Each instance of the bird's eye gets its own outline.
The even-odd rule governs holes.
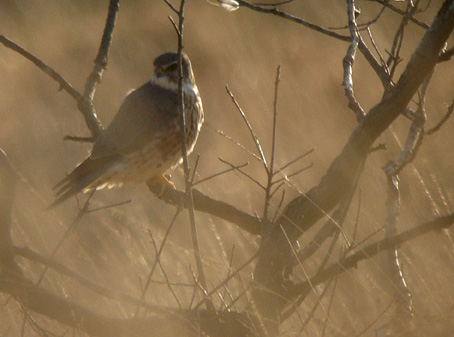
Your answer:
[[[169,65],[166,69],[166,71],[174,71],[176,70],[178,66],[177,63],[176,63]]]

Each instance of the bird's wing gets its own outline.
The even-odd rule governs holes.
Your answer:
[[[138,89],[133,91],[125,98],[116,115],[107,129],[101,135],[95,143],[92,150],[91,158],[93,159],[114,154],[125,155],[138,150],[153,140],[160,137],[163,133],[167,133],[174,129],[175,122],[178,118],[178,99],[176,93],[152,84],[149,82]]]

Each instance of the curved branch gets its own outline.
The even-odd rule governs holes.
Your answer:
[[[13,50],[24,57],[30,61],[34,64],[45,73],[57,82],[58,82],[60,86],[60,90],[64,90],[72,97],[77,101],[81,101],[83,98],[82,94],[78,91],[57,72],[52,68],[36,57],[3,35],[0,35],[0,42],[6,47]]]
[[[103,130],[102,126],[96,114],[93,104],[93,100],[96,89],[96,85],[101,82],[103,72],[107,67],[108,53],[111,43],[116,17],[119,7],[119,0],[110,0],[109,7],[105,26],[98,53],[94,62],[95,64],[86,82],[83,99],[78,101],[79,108],[83,113],[86,123],[95,139]]]

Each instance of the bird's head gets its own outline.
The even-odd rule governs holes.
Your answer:
[[[178,71],[178,53],[167,52],[157,57],[154,61],[154,66],[155,70],[153,75],[152,82],[170,90],[176,90],[178,87],[179,74]],[[183,83],[188,84],[194,83],[194,77],[190,61],[187,55],[182,53],[182,60]]]

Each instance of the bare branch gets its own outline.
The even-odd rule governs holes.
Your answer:
[[[315,148],[312,148],[312,149],[306,152],[294,159],[289,162],[280,168],[274,173],[276,173],[280,172],[284,170],[288,167],[292,165],[298,161],[302,159],[314,151],[315,151]]]
[[[172,11],[176,14],[178,14],[179,13],[178,9],[173,6],[168,0],[163,0]]]
[[[87,214],[90,201],[96,191],[96,188],[90,192],[88,197],[83,206],[79,211],[75,218],[74,218],[72,222],[63,235],[59,240],[56,245],[53,249],[50,255],[49,259],[52,260],[55,256],[63,244],[76,227],[80,222],[83,217]],[[36,284],[39,285],[43,280],[48,268],[49,267],[45,266]]]
[[[273,107],[273,117],[271,147],[271,157],[267,172],[267,182],[265,192],[265,198],[263,216],[264,219],[268,219],[270,202],[272,195],[271,190],[273,186],[274,170],[275,152],[276,140],[277,115],[278,112],[277,107],[278,92],[280,79],[280,64],[276,71],[275,85]]]
[[[91,137],[86,137],[72,136],[68,135],[63,138],[65,140],[66,140],[78,142],[85,143],[93,143],[96,139],[97,138]]]
[[[92,133],[93,137],[97,137],[103,130],[102,126],[97,117],[93,104],[93,100],[97,84],[101,82],[102,76],[104,71],[107,67],[108,59],[108,53],[111,43],[116,17],[119,7],[119,0],[110,0],[107,18],[101,42],[97,56],[94,62],[94,66],[86,82],[83,100],[79,100],[79,108],[83,113],[88,127]]]
[[[450,214],[450,215],[437,218],[431,221],[412,228],[395,236],[370,244],[354,254],[337,263],[332,264],[310,279],[314,287],[328,280],[334,276],[352,268],[356,268],[359,262],[370,258],[382,252],[390,249],[394,249],[402,244],[433,231],[439,231],[451,227],[454,223],[454,214]],[[310,285],[306,282],[294,286],[289,292],[292,296],[310,290]]]
[[[234,277],[238,275],[240,275],[240,271],[242,270],[255,260],[258,256],[258,253],[256,253],[242,265],[238,268],[236,268],[234,273],[232,273],[228,276],[221,282],[209,292],[205,296],[210,296],[223,287]],[[196,309],[200,307],[203,302],[201,302],[195,306],[194,309]]]
[[[228,135],[223,131],[219,129],[214,130],[220,135],[224,137],[240,148],[245,151],[255,159],[260,162],[261,162],[261,158],[251,151],[245,147],[245,146],[238,142],[230,136]]]
[[[261,234],[262,220],[254,216],[248,214],[224,202],[213,199],[207,196],[195,189],[193,189],[193,197],[195,210],[210,214],[235,224],[244,230],[254,235],[258,235]],[[160,195],[161,191],[152,186],[148,185],[149,189],[157,196],[166,202],[179,207],[187,207],[187,203],[185,199],[186,195],[184,192],[168,188]]]
[[[160,260],[161,255],[169,234],[180,212],[179,208],[175,214],[164,235],[164,237],[158,250],[156,247],[155,241],[150,231],[149,230],[149,235],[152,241],[153,245],[155,249],[155,260],[151,268],[144,286],[142,292],[140,300],[144,300],[147,291],[148,291],[155,269],[157,265]],[[134,314],[137,318],[139,306]],[[181,305],[177,299],[177,302],[181,310]],[[171,285],[169,288],[171,289]]]
[[[434,127],[430,129],[425,132],[426,135],[431,135],[438,131],[445,123],[450,117],[452,114],[454,110],[454,98],[447,110],[446,114],[443,117]]]
[[[358,48],[369,63],[369,64],[375,72],[380,80],[384,88],[388,88],[390,85],[390,80],[389,71],[385,63],[380,64],[375,58],[372,54],[360,35],[358,35],[359,40],[358,43]]]
[[[264,186],[257,180],[250,175],[245,172],[236,166],[220,157],[219,156],[219,160],[224,163],[228,165],[232,168],[233,168],[240,173],[246,177],[257,185],[262,189],[264,190],[267,188]]]
[[[177,304],[180,311],[184,310],[183,309],[179,300],[168,277],[163,265],[162,264],[160,259],[160,255],[162,251],[162,249],[165,243],[165,241],[161,244],[160,251],[158,251],[156,243],[150,230],[148,232],[152,241],[153,246],[155,250],[156,257],[154,265],[158,264],[164,277],[165,281],[166,284]],[[150,285],[152,272],[150,272],[149,278],[147,281],[148,285]],[[142,295],[145,296],[145,290]],[[176,217],[176,216],[175,216],[172,222],[173,222]],[[180,212],[178,210],[176,215]],[[173,223],[169,226],[170,228],[173,224]],[[169,231],[169,229],[166,234],[167,235]],[[136,313],[137,315],[137,310]]]
[[[403,16],[406,14],[405,11],[402,10],[394,6],[387,0],[368,0],[371,1],[379,3],[397,13]],[[422,28],[426,29],[430,26],[429,25],[417,19],[412,16],[412,17],[409,18],[410,21],[414,23],[418,26]]]
[[[397,315],[400,316],[404,313],[406,317],[412,316],[413,306],[412,297],[403,274],[400,260],[397,249],[391,249],[386,251],[386,260],[385,271],[393,285],[394,298],[398,305],[398,310]],[[385,239],[389,239],[397,234],[397,224],[400,211],[400,200],[399,179],[397,174],[394,175],[387,176],[388,182],[387,213],[385,223]]]
[[[241,115],[252,137],[262,162],[266,171],[268,172],[269,168],[266,159],[259,141],[252,128],[245,114],[239,105],[232,93],[227,85],[226,86],[226,90],[232,101]]]
[[[96,58],[94,67],[87,80],[83,95],[75,89],[59,74],[54,70],[39,59],[2,35],[0,35],[0,42],[9,48],[17,52],[29,60],[53,79],[60,84],[60,89],[67,92],[77,101],[79,110],[81,111],[85,119],[86,123],[92,134],[92,138],[96,138],[100,134],[103,129],[101,124],[96,114],[93,104],[93,99],[97,84],[101,81],[103,71],[107,66],[107,56],[110,45],[117,12],[119,5],[119,0],[110,0],[109,9],[105,27],[98,54]]]
[[[12,41],[7,38],[3,35],[0,35],[0,42],[6,47],[11,49],[15,51],[30,61],[34,64],[45,73],[60,84],[60,89],[65,91],[78,102],[82,100],[83,98],[82,94],[79,92],[68,82],[58,73],[52,68],[36,57]]]
[[[178,27],[176,27],[175,23],[171,17],[169,17],[176,31],[178,42],[178,46],[177,50],[178,54],[178,103],[180,119],[180,133],[181,149],[185,182],[187,208],[188,212],[195,260],[198,274],[201,284],[204,289],[207,289],[207,284],[200,253],[199,243],[196,223],[195,218],[194,202],[190,176],[190,172],[188,158],[188,151],[186,141],[186,127],[187,123],[186,118],[184,97],[183,90],[183,55],[182,57],[183,44],[184,16],[185,0],[181,0],[178,12]],[[206,308],[215,312],[215,307],[209,298],[205,298]]]
[[[198,181],[192,184],[195,186],[202,183],[217,177],[241,168],[245,167],[250,163],[245,163],[238,165],[222,171],[211,175]]]
[[[404,71],[394,87],[389,90],[379,103],[372,108],[361,123],[352,133],[347,143],[339,155],[332,163],[327,172],[318,185],[314,187],[305,194],[294,199],[287,205],[277,223],[283,226],[292,244],[296,242],[297,238],[317,221],[338,205],[348,191],[354,186],[356,179],[360,174],[370,148],[376,140],[403,111],[438,61],[439,53],[443,48],[454,27],[454,5],[452,0],[448,0],[444,4],[416,48]],[[264,318],[265,328],[269,334],[276,334],[278,329],[276,323],[278,319],[279,307],[285,304],[279,295],[285,294],[289,280],[284,279],[285,274],[282,270],[292,254],[286,239],[282,234],[279,225],[266,237],[264,237],[260,248],[261,252],[255,271],[255,286],[251,289],[255,307],[260,310],[260,315]],[[277,304],[271,308],[269,303]],[[357,254],[364,254],[363,250]]]
[[[359,38],[359,34],[357,29],[355,15],[355,9],[354,0],[347,0],[348,10],[348,19],[349,27],[351,38],[351,43],[349,47],[346,55],[343,60],[344,71],[343,84],[348,101],[348,105],[351,110],[355,113],[358,123],[363,119],[365,115],[364,111],[360,105],[357,101],[354,94],[353,85],[353,66],[355,59],[356,50],[358,45]]]
[[[263,6],[252,4],[246,1],[242,0],[237,0],[240,6],[242,6],[261,13],[269,14],[281,17],[299,24],[328,36],[344,41],[350,41],[350,37],[336,33],[302,19],[296,17],[290,14],[283,12],[276,8],[268,8]]]

